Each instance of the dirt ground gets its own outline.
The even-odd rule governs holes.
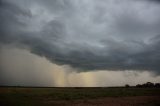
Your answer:
[[[65,101],[55,101],[49,100],[51,101],[46,101],[45,105],[46,104],[50,106],[52,105],[53,106],[160,106],[160,96],[136,96],[134,97],[109,97],[97,99],[93,99],[81,100]]]

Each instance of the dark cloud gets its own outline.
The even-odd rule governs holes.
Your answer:
[[[149,0],[147,1],[153,2],[160,3],[160,0]]]
[[[62,65],[69,65],[84,71],[87,70],[96,70],[100,69],[113,70],[148,70],[153,71],[159,73],[160,67],[159,62],[160,64],[160,36],[159,38],[160,30],[159,32],[160,24],[160,15],[157,14],[160,10],[158,6],[151,4],[147,2],[135,2],[132,0],[127,1],[123,0],[118,2],[115,0],[111,0],[107,1],[103,0],[99,1],[94,0],[82,1],[78,0],[74,1],[70,0],[68,2],[64,0],[48,0],[44,1],[42,0],[38,1],[34,0],[30,1],[30,0],[25,5],[25,1],[21,0],[21,2],[14,0],[8,0],[4,1],[0,0],[0,44],[13,44],[17,47],[25,47],[33,53],[45,57],[52,62]],[[151,7],[148,10],[148,5]]]

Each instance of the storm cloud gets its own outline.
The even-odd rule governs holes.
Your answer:
[[[141,71],[146,70],[160,74],[160,15],[159,16],[160,8],[160,4],[154,2],[159,2],[159,0],[90,0],[0,0],[0,46],[8,45],[12,45],[18,48],[22,48],[27,50],[34,54],[44,57],[54,63],[61,65],[69,65],[74,68],[76,68],[80,71],[97,70],[136,70]]]
[[[0,63],[1,68],[0,73],[0,86],[3,85],[3,86],[7,85],[12,86],[33,86],[62,87],[93,87],[124,86],[125,84],[129,84],[133,86],[139,83],[145,83],[149,81],[151,82],[158,83],[160,80],[160,76],[154,76],[154,74],[150,72],[146,71],[140,72],[142,71],[129,70],[131,71],[125,70],[127,71],[121,70],[123,71],[114,71],[100,70],[84,72],[77,72],[77,70],[67,65],[57,65],[48,61],[45,57],[41,57],[37,55],[31,53],[27,50],[19,48],[13,47],[12,45],[8,45],[1,48]]]

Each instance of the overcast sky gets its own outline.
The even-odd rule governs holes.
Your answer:
[[[160,6],[160,0],[0,0],[0,64],[0,85],[24,85],[47,86],[117,86],[124,85],[125,83],[129,83],[133,85],[147,81],[151,81],[156,82],[160,81],[159,74],[160,76]],[[32,78],[24,77],[26,75],[30,76]]]

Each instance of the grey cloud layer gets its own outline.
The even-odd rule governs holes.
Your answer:
[[[156,3],[152,3],[148,0],[44,0],[0,0],[0,43],[2,47],[5,44],[13,44],[18,47],[25,47],[33,53],[45,57],[49,60],[55,63],[60,64],[66,64],[79,69],[86,70],[108,69],[109,70],[148,70],[153,71],[159,73],[160,67],[159,63],[160,63],[160,14],[159,16],[160,9],[160,5]],[[155,0],[151,2],[156,2],[159,0]]]

